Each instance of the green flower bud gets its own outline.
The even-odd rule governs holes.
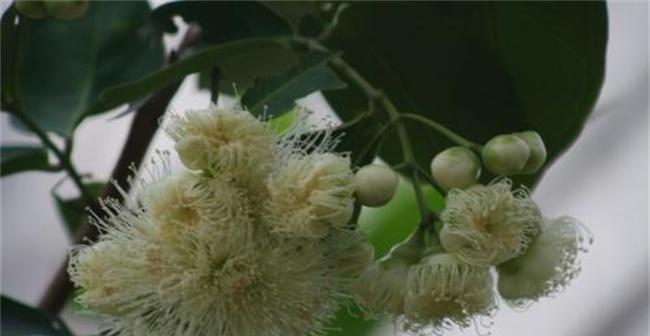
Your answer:
[[[447,149],[435,156],[431,163],[431,172],[433,177],[440,187],[446,190],[454,188],[466,188],[476,183],[481,171],[481,166],[479,158],[470,150],[464,147],[456,146]]]
[[[487,142],[482,151],[483,162],[488,170],[498,175],[509,176],[520,173],[525,166],[530,155],[530,150],[526,142],[518,137],[513,135],[499,135]]]
[[[22,0],[15,0],[15,8],[17,12],[30,18],[37,19],[43,18],[47,16],[48,12],[45,5],[44,1]]]
[[[87,11],[89,4],[88,0],[58,0],[54,1],[44,1],[44,3],[48,13],[53,16],[60,19],[69,20],[79,18],[83,16]]]
[[[373,207],[378,207],[384,205],[389,202],[394,195],[396,191],[398,183],[398,177],[396,173],[387,167],[376,165],[366,165],[359,170],[355,175],[356,195],[360,203],[366,206]]]
[[[528,146],[530,153],[529,157],[521,173],[526,174],[533,174],[537,172],[542,166],[546,160],[547,154],[545,146],[543,141],[541,137],[538,132],[532,131],[524,131],[526,132],[514,133],[515,136],[525,141]]]

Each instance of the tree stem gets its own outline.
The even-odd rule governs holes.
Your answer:
[[[130,167],[139,167],[159,126],[157,122],[167,109],[168,105],[180,86],[181,80],[160,90],[145,102],[135,113],[126,141],[119,158],[111,174],[111,183],[106,184],[99,198],[113,198],[122,201],[122,194],[115,185],[120,185],[127,193],[129,188],[128,178],[132,173]],[[73,291],[74,287],[67,272],[68,258],[66,258],[51,281],[38,307],[52,314],[58,314]],[[172,51],[168,57],[167,63],[175,63],[181,51],[194,45],[199,41],[200,30],[191,25],[176,52]],[[85,217],[75,233],[73,239],[74,244],[95,241],[99,235],[98,229],[88,223]],[[102,212],[97,202],[93,201],[90,208],[101,216]]]

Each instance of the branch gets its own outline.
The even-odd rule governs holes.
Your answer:
[[[180,81],[160,90],[150,98],[137,110],[129,131],[126,142],[118,160],[112,172],[110,181],[115,183],[107,183],[98,198],[111,198],[123,201],[122,195],[114,184],[120,185],[128,192],[129,185],[127,180],[131,173],[130,167],[132,163],[136,168],[140,166],[152,139],[158,128],[158,120],[164,114],[168,105],[180,86]],[[67,270],[68,258],[66,257],[47,289],[39,304],[39,308],[53,314],[59,314],[67,299],[73,291],[74,287],[70,280]],[[94,241],[98,238],[99,232],[95,226],[90,225],[85,217],[75,233],[73,239],[73,244],[79,244],[85,241]],[[197,42],[200,31],[190,26],[179,47],[177,52],[172,51],[168,57],[167,63],[174,63],[183,50],[192,46]],[[93,201],[91,207],[92,211],[101,215],[102,211],[97,202]]]

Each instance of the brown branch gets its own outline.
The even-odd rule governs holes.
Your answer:
[[[152,139],[158,128],[158,120],[164,114],[168,105],[180,86],[180,81],[162,89],[152,96],[136,111],[123,149],[111,175],[111,180],[121,186],[127,191],[129,186],[127,180],[131,173],[130,167],[132,163],[136,168],[140,166]],[[67,299],[73,291],[74,287],[70,280],[67,270],[68,258],[66,257],[47,289],[39,304],[39,308],[53,314],[58,314],[64,306]],[[95,241],[99,234],[96,227],[88,223],[85,217],[75,233],[73,239],[74,244],[79,244],[86,241]],[[176,61],[180,52],[196,44],[200,31],[191,25],[179,47],[178,52],[171,52],[166,63],[172,63]],[[123,198],[114,183],[107,183],[99,197],[116,199],[122,202]],[[96,201],[91,207],[93,211],[101,216],[102,212]]]

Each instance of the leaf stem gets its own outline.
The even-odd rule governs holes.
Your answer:
[[[18,109],[12,114],[15,116],[31,131],[40,139],[44,146],[51,150],[59,162],[60,167],[65,170],[79,191],[81,196],[86,204],[91,204],[94,200],[90,192],[83,183],[81,176],[70,159],[70,153],[61,151],[52,141],[45,131],[38,126],[35,122],[19,109]]]
[[[471,141],[467,139],[447,128],[439,123],[435,121],[420,115],[407,113],[400,114],[400,118],[409,119],[420,122],[420,123],[430,127],[435,130],[442,135],[459,145],[475,151],[480,152],[482,148],[482,146]]]
[[[379,102],[383,109],[388,113],[390,120],[382,129],[386,129],[394,124],[396,128],[398,138],[401,145],[405,163],[411,167],[410,178],[414,188],[416,198],[421,216],[421,226],[428,226],[427,219],[432,217],[432,213],[427,204],[421,187],[419,173],[415,157],[406,129],[400,119],[400,113],[391,100],[384,94],[382,90],[376,88],[355,69],[346,62],[339,56],[332,57],[331,63],[335,66],[362,90],[367,95],[368,99]],[[297,37],[296,41],[305,45],[309,48],[329,52],[327,48],[316,41],[311,39]]]

